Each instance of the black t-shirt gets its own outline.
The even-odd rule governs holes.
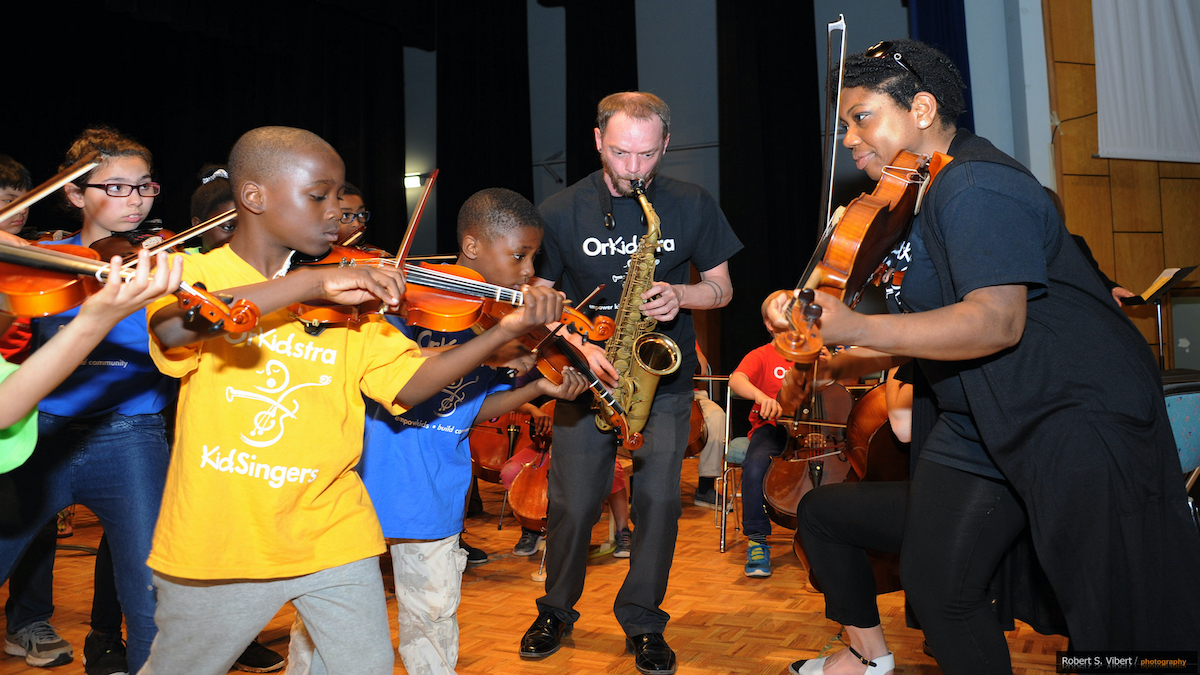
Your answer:
[[[597,172],[545,200],[539,209],[547,224],[535,275],[551,281],[561,281],[561,288],[571,300],[581,300],[602,283],[607,286],[582,309],[587,313],[615,316],[630,258],[647,231],[642,210],[636,199],[610,196],[601,171]],[[701,187],[659,175],[647,187],[647,196],[660,220],[661,233],[656,254],[656,279],[673,284],[688,284],[691,263],[703,272],[715,268],[743,247],[714,199]],[[685,359],[676,373],[660,379],[659,391],[684,391],[692,389],[692,373],[696,370],[695,335],[690,310],[682,310],[671,322],[659,322],[656,330],[676,341]],[[605,224],[605,216],[611,212],[614,226],[610,231]]]
[[[1046,211],[1049,199],[1029,204],[1025,176],[1011,167],[985,162],[973,162],[967,171],[945,171],[938,176],[940,194],[952,196],[941,201],[938,219],[957,302],[973,291],[987,286],[1026,285],[1030,302],[1046,292],[1048,281],[1046,263],[1061,246],[1061,231]],[[922,359],[917,361],[933,389],[941,414],[921,453],[928,459],[954,468],[996,478],[1004,478],[981,443],[959,372],[976,366],[975,361],[942,361]],[[920,213],[914,220],[910,236],[892,252],[887,262],[904,271],[901,285],[885,289],[891,312],[921,312],[943,307],[942,288],[925,243]]]

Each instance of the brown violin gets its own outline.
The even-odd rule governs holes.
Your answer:
[[[103,261],[117,255],[122,257],[126,266],[135,264],[138,252],[143,249],[153,254],[163,250],[175,252],[188,240],[237,218],[236,209],[231,209],[177,234],[162,227],[159,220],[153,225],[124,232],[115,232],[90,244],[90,248],[97,250]]]
[[[60,313],[79,305],[92,293],[99,291],[111,267],[100,261],[98,253],[90,248],[63,245],[53,246],[16,246],[0,243],[0,310],[17,316],[40,317]],[[229,306],[197,284],[182,283],[176,293],[181,307],[187,310],[189,320],[199,315],[209,321],[215,330],[222,329],[232,333],[246,332],[258,324],[259,310],[249,301],[242,299]],[[129,279],[136,273],[130,269],[121,269],[122,276]]]
[[[778,397],[786,416],[800,404],[801,384],[810,375],[818,354],[824,345],[816,324],[821,315],[821,309],[815,291],[821,291],[853,307],[857,302],[868,280],[882,278],[881,262],[906,234],[919,206],[920,197],[932,178],[951,158],[938,152],[933,158],[901,150],[884,170],[872,194],[863,193],[835,215],[805,273],[789,311],[790,330],[776,335],[775,348],[780,355],[792,362],[798,377],[787,379]]]

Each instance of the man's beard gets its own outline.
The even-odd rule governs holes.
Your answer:
[[[610,164],[605,155],[601,152],[601,159],[604,172],[608,177],[609,181],[615,190],[623,197],[633,197],[629,178],[619,178],[616,171]],[[658,163],[656,163],[644,176],[635,176],[641,179],[644,184],[648,184],[657,175]]]

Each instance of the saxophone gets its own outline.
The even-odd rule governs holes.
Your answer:
[[[639,308],[643,301],[641,297],[653,284],[656,266],[655,253],[660,235],[660,220],[646,197],[644,183],[634,178],[631,182],[632,190],[646,216],[648,231],[631,257],[615,319],[615,333],[606,343],[605,356],[618,372],[618,383],[613,395],[626,411],[630,433],[640,432],[646,425],[659,377],[673,373],[680,367],[682,356],[678,345],[670,338],[654,331],[657,320],[643,316]],[[613,412],[609,405],[598,399],[594,406],[602,411],[596,415],[596,426],[604,432],[613,428],[609,421]]]

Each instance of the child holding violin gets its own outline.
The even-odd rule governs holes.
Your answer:
[[[207,165],[201,171],[199,177],[201,184],[193,193],[190,202],[191,227],[196,227],[201,223],[235,208],[227,171],[223,166]],[[185,253],[206,253],[224,245],[232,239],[236,230],[237,219],[235,218],[202,233],[199,246],[186,248]]]
[[[149,562],[158,594],[158,635],[142,673],[224,674],[241,651],[286,601],[293,603],[310,632],[324,669],[342,675],[389,673],[394,663],[378,556],[385,548],[379,520],[355,468],[361,457],[366,395],[397,416],[468,374],[502,344],[562,315],[561,295],[533,290],[524,295],[525,303],[493,329],[454,349],[423,358],[416,344],[375,314],[357,322],[330,325],[319,335],[309,335],[288,307],[309,299],[353,306],[373,300],[397,311],[406,297],[404,278],[396,268],[304,267],[289,272],[293,254],[319,259],[336,240],[345,165],[331,146],[310,131],[285,127],[262,127],[245,133],[233,147],[227,165],[239,216],[237,236],[226,246],[184,260],[184,279],[256,304],[262,314],[257,328],[237,336],[190,320],[185,311],[165,301],[149,307],[151,357],[166,374],[182,379],[175,445]]]
[[[516,409],[541,395],[572,399],[587,388],[584,378],[569,368],[560,386],[542,378],[515,389],[510,376],[483,364],[399,416],[374,403],[369,403],[362,464],[358,467],[390,547],[398,610],[399,652],[407,672],[435,674],[455,673],[459,632],[456,614],[461,595],[461,579],[468,555],[459,545],[467,493],[473,476],[467,437],[472,425]],[[458,215],[459,266],[478,272],[487,283],[515,288],[524,284],[533,272],[532,259],[541,243],[543,223],[534,206],[512,190],[493,188],[474,193],[462,206]],[[396,316],[387,319],[428,353],[473,342],[474,330],[443,331],[407,324]],[[294,625],[288,673],[294,675],[303,672],[304,637]],[[317,664],[322,650],[318,644],[310,671],[317,675],[338,670]]]
[[[156,369],[148,354],[145,314],[136,312],[115,323],[83,361],[39,405],[37,449],[25,464],[7,475],[13,497],[0,514],[0,573],[6,579],[34,533],[61,509],[77,502],[93,510],[111,541],[118,594],[127,617],[129,664],[136,670],[145,659],[156,630],[153,618],[155,600],[147,561],[170,454],[162,411],[176,398],[177,384]],[[144,222],[160,189],[151,176],[152,156],[144,146],[109,128],[86,129],[72,144],[63,167],[68,167],[97,151],[102,155],[101,164],[62,188],[69,209],[81,215],[81,231],[64,240],[44,243],[48,246],[70,244],[85,246],[115,232],[130,231]],[[45,348],[84,311],[78,308],[33,320],[34,350]],[[121,635],[101,635],[91,632],[84,650],[99,642],[122,651]]]

